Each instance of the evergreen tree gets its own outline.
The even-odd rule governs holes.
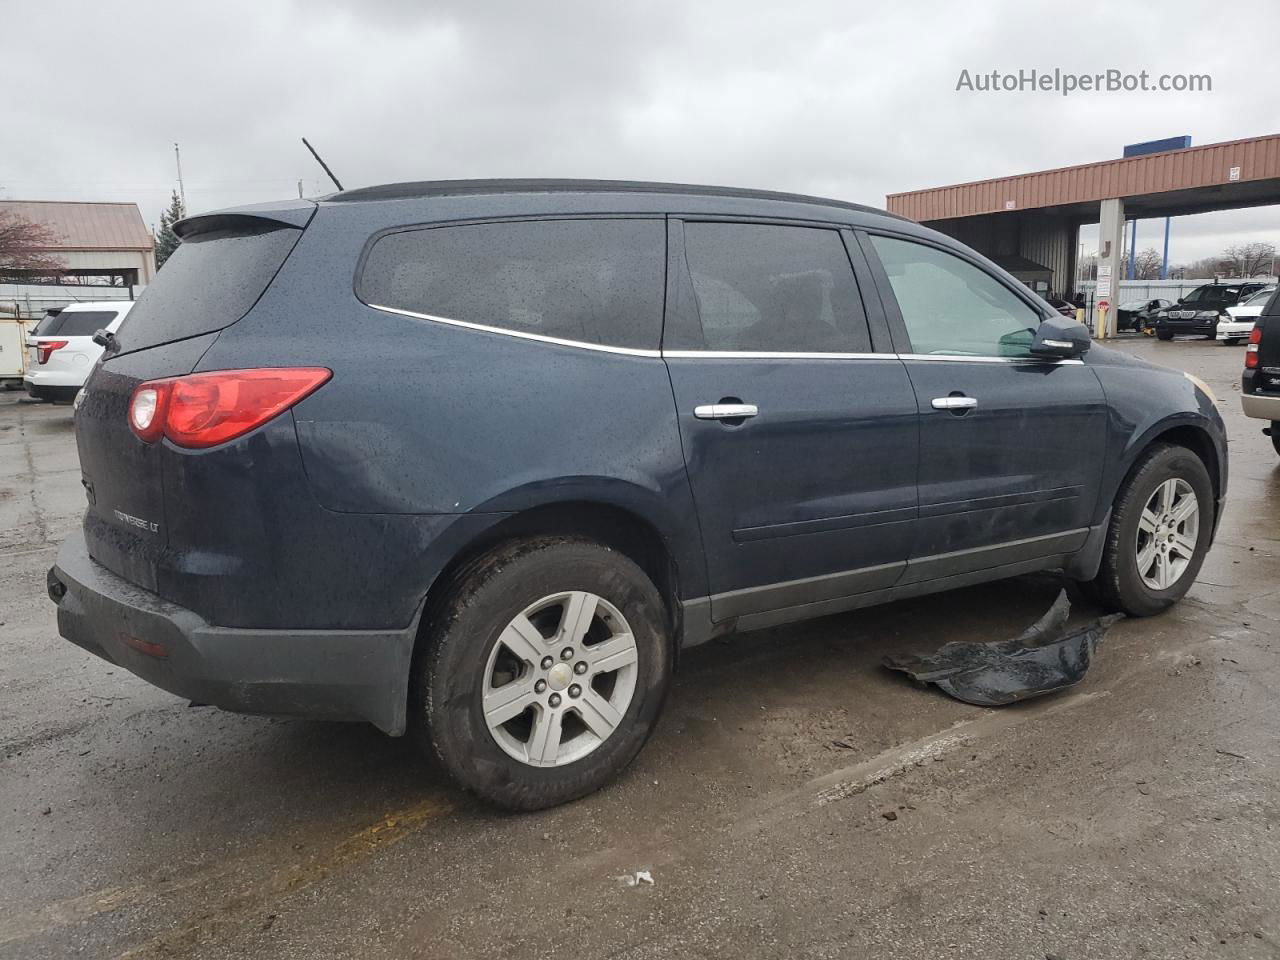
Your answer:
[[[174,223],[186,216],[185,207],[176,190],[172,194],[170,205],[161,215],[161,227],[155,238],[155,257],[157,270],[163,266],[165,262],[177,248],[180,242],[179,238],[172,229]]]

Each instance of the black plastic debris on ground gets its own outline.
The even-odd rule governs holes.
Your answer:
[[[1086,675],[1097,647],[1107,631],[1123,614],[1109,615],[1067,631],[1070,603],[1064,589],[1044,616],[1015,638],[991,643],[950,642],[933,654],[919,657],[889,655],[884,658],[884,665],[923,683],[932,683],[954,698],[977,706],[1000,706],[1051,693],[1078,684]]]

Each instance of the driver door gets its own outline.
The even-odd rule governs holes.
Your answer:
[[[861,234],[860,239],[871,265],[896,344],[915,392],[920,424],[919,518],[904,584],[1073,553],[1083,545],[1094,517],[1105,453],[1106,405],[1099,381],[1087,364],[1079,360],[1045,360],[1029,353],[1033,332],[1045,316],[1032,297],[976,259],[920,239],[886,234]]]

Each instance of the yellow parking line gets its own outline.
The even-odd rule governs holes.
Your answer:
[[[313,885],[339,869],[407,837],[422,826],[449,813],[452,805],[440,797],[432,797],[391,813],[334,844],[329,849],[267,876],[260,884],[232,895],[225,901],[179,923],[175,929],[125,953],[123,957],[138,958],[184,942],[197,942],[204,930],[236,922],[245,910],[279,895]],[[176,879],[107,888],[52,903],[27,913],[0,916],[0,945],[34,937],[58,927],[84,921],[101,914],[166,898],[189,889],[215,884],[219,879],[251,869],[252,861],[241,860],[218,865],[215,869]]]

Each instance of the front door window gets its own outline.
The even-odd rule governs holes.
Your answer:
[[[1030,357],[1030,346],[1042,318],[1033,308],[995,278],[961,258],[928,245],[878,235],[871,238],[887,275],[916,354],[1005,357]]]

